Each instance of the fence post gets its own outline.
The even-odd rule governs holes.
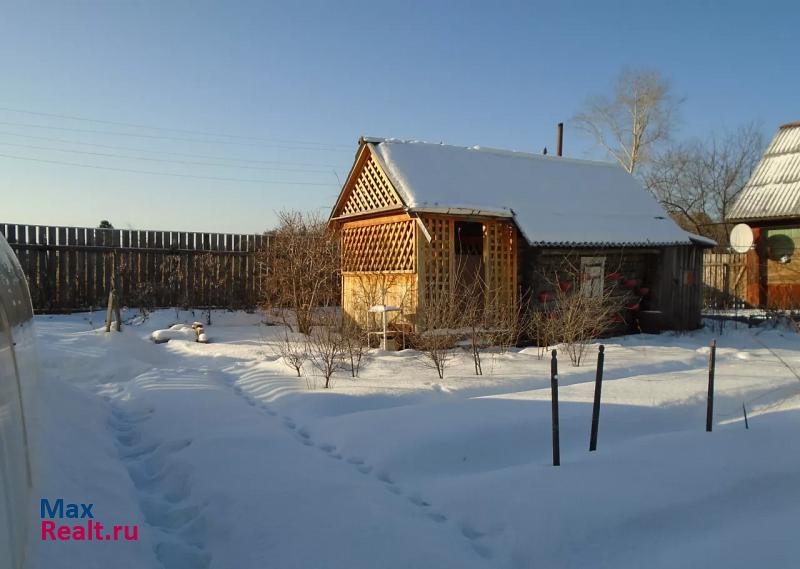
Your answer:
[[[709,363],[708,386],[707,406],[706,429],[707,432],[712,432],[713,422],[713,407],[714,387],[715,365],[716,340],[712,340],[710,346]]]
[[[552,418],[552,434],[553,466],[560,466],[560,452],[559,429],[558,402],[558,374],[557,351],[552,349],[551,370],[551,396]]]
[[[742,407],[744,418],[745,428],[749,430],[749,426],[747,414],[745,404],[744,402],[742,405]]]
[[[115,291],[112,289],[109,294],[108,300],[107,313],[105,327],[105,332],[111,332],[111,325],[113,316],[113,312],[115,304]]]
[[[598,355],[593,407],[590,443],[589,451],[595,451],[597,447],[597,442],[599,422],[602,383],[603,377],[604,355],[604,345],[600,345]]]

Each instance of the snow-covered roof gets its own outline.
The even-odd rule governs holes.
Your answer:
[[[800,122],[782,125],[770,144],[745,187],[734,202],[728,215],[728,220],[754,220],[783,218],[800,216]]]
[[[694,241],[668,215],[654,198],[629,174],[615,164],[479,147],[464,147],[391,139],[365,138],[408,209],[412,211],[513,217],[521,231],[531,245],[617,245],[632,246],[688,244]]]

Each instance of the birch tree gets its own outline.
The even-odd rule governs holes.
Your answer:
[[[673,124],[676,110],[680,102],[672,95],[669,82],[656,71],[644,69],[624,69],[616,79],[611,96],[593,96],[586,102],[584,110],[573,118],[575,126],[588,134],[629,173],[634,173],[638,167],[649,160],[656,145],[669,139]]]

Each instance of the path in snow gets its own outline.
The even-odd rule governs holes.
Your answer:
[[[391,473],[383,469],[377,470],[364,459],[358,456],[344,456],[336,451],[336,446],[329,443],[318,444],[314,439],[308,429],[298,425],[291,416],[285,415],[279,417],[277,412],[271,409],[269,403],[255,397],[236,384],[236,376],[228,375],[228,382],[232,387],[234,392],[246,401],[249,405],[262,411],[271,417],[280,419],[286,430],[293,434],[294,440],[306,447],[315,448],[324,453],[332,459],[343,462],[351,467],[362,476],[374,475],[375,480],[383,484],[387,491],[399,497],[405,496],[406,492],[401,485],[397,484]],[[493,556],[492,548],[480,541],[486,534],[474,528],[470,525],[461,523],[459,527],[460,534],[469,541],[471,548],[482,558],[490,560]],[[428,518],[436,524],[443,524],[450,521],[447,515],[436,510],[431,502],[425,499],[417,492],[410,492],[406,499],[415,506],[425,510]]]

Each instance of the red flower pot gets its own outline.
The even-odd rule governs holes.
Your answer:
[[[638,292],[640,296],[646,296],[649,294],[650,290],[648,287],[641,287]]]
[[[559,287],[562,292],[568,292],[572,287],[572,282],[568,281],[563,281],[559,283]]]
[[[541,303],[545,303],[549,301],[551,296],[549,292],[540,292],[538,296],[539,300]]]

